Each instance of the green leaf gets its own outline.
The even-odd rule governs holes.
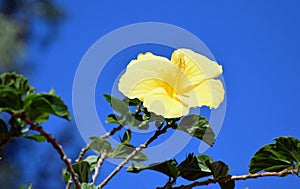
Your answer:
[[[228,167],[224,162],[220,161],[215,161],[217,162],[209,163],[209,167],[210,167],[212,174],[213,172],[214,179],[219,179],[228,177],[231,175],[228,175],[229,168]],[[229,181],[225,183],[223,182],[218,182],[221,188],[222,189],[234,189],[235,185],[235,182],[233,181]]]
[[[266,171],[281,171],[285,169],[293,169],[295,166],[295,164],[300,164],[300,142],[298,139],[291,137],[281,137],[274,139],[276,144],[268,144],[259,149],[254,155],[250,161],[249,170],[250,173],[255,173],[263,170]]]
[[[137,106],[141,105],[142,102],[138,99],[136,98],[134,99],[129,99],[128,103],[129,101],[129,106]]]
[[[65,119],[70,120],[71,116],[68,110],[68,108],[61,99],[60,97],[49,94],[45,94],[41,93],[39,94],[31,94],[27,96],[24,100],[24,107],[26,111],[27,116],[32,120],[35,121],[40,121],[44,120],[47,116],[47,114],[51,114]]]
[[[130,129],[127,129],[124,134],[123,137],[122,139],[121,137],[121,143],[124,144],[129,144],[131,139],[132,133]]]
[[[132,145],[128,144],[120,144],[116,146],[116,147],[112,152],[108,154],[108,157],[113,158],[124,159],[128,157],[128,156],[137,148]],[[139,162],[148,160],[147,156],[144,153],[140,152],[138,154],[134,156],[132,160]]]
[[[280,149],[282,154],[284,154],[289,157],[290,157],[298,164],[300,164],[300,141],[297,139],[293,137],[279,137],[274,139],[276,142],[276,146]]]
[[[31,135],[27,135],[23,137],[31,140],[35,140],[37,142],[46,142],[47,141],[46,137],[40,135],[32,134]]]
[[[28,108],[27,108],[25,113],[28,118],[33,121],[39,124],[40,124],[48,120],[49,118],[49,113],[42,112],[36,109]]]
[[[33,189],[32,184],[31,184],[28,186],[24,185],[26,186],[22,186],[18,189]]]
[[[128,104],[127,104],[123,101],[117,98],[110,96],[112,95],[104,94],[104,97],[106,101],[110,103],[111,107],[116,111],[123,115],[129,115],[129,111]]]
[[[130,99],[126,97],[125,98],[123,101],[130,106],[138,106],[142,104],[142,103],[139,99],[135,98],[136,99]]]
[[[19,118],[11,117],[10,121],[9,119],[9,124],[11,125],[11,129],[10,134],[11,132],[12,136],[21,136],[22,134],[22,126]]]
[[[62,171],[62,178],[65,182],[66,184],[68,182],[71,177],[71,175],[67,170],[65,167]]]
[[[139,164],[135,164],[133,163],[127,170],[127,172],[135,173],[139,173],[140,171],[147,170],[153,170],[164,174],[170,177],[170,178],[174,178],[176,180],[179,174],[179,171],[176,166],[177,166],[177,161],[175,160],[169,160],[163,162],[151,164],[148,166],[143,165]]]
[[[120,116],[118,116],[114,114],[109,114],[105,121],[105,123],[107,123],[120,124],[118,125],[122,124],[123,120],[122,122],[123,118]]]
[[[215,140],[215,135],[213,131],[210,127],[209,123],[206,118],[199,115],[193,114],[195,115],[189,115],[184,117],[177,128],[179,130],[186,132],[190,135],[199,139],[200,139],[209,145],[212,146]]]
[[[204,177],[212,175],[212,173],[208,165],[207,166],[207,162],[213,162],[212,158],[207,155],[202,154],[197,156],[194,156],[194,154],[189,154],[185,160],[178,165],[178,167],[177,167],[180,172],[180,176],[188,180],[193,181],[198,179]]]
[[[100,157],[95,155],[91,155],[87,157],[82,161],[85,161],[89,163],[90,165],[90,172],[93,172],[97,164],[97,162],[99,158]]]
[[[112,96],[108,94],[105,94],[103,95],[106,101],[111,104],[111,98]]]
[[[96,152],[100,154],[104,152],[105,150],[108,154],[112,149],[112,147],[110,143],[104,139],[103,139],[100,137],[95,136],[91,136],[91,138],[90,136],[91,142],[89,146],[91,150],[92,149],[96,151]]]
[[[0,76],[0,88],[4,86],[9,88],[15,90],[17,94],[18,95],[22,96],[23,95],[28,94],[34,91],[34,88],[29,85],[28,78],[27,80],[24,76],[14,73],[5,73]]]
[[[90,171],[90,164],[88,162],[84,161],[80,161],[79,163],[76,163],[72,165],[72,166],[74,170],[77,174],[80,182],[88,182],[88,178]]]
[[[97,163],[99,156],[93,155],[91,155],[87,157],[82,161],[85,161],[89,163],[90,165],[95,164]]]
[[[217,162],[210,163],[208,164],[215,179],[217,179],[224,178],[228,176],[228,172],[229,168],[228,167],[224,162],[220,161],[215,161]]]
[[[30,184],[27,189],[33,189],[33,188],[32,184]]]
[[[128,124],[129,125],[135,128],[142,130],[147,130],[149,127],[149,123],[148,125],[149,121],[148,120],[144,120],[143,117],[143,115],[138,114],[134,114],[130,116],[127,116],[126,125]]]
[[[21,96],[17,90],[7,87],[3,86],[0,86],[0,112],[5,111],[10,111],[15,113],[19,113],[22,109],[23,105],[22,101]]]
[[[92,184],[84,183],[82,183],[81,188],[82,189],[100,189],[98,187]]]

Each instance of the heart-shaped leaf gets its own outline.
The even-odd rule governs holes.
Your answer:
[[[203,154],[196,156],[193,155],[195,154],[189,154],[185,160],[178,165],[178,167],[177,167],[180,172],[180,176],[188,180],[194,181],[200,178],[212,175],[212,173],[208,165],[207,166],[207,162],[213,162],[212,158],[208,156]]]
[[[281,171],[285,169],[293,169],[295,164],[300,164],[300,141],[297,139],[293,137],[281,137],[274,139],[276,144],[268,144],[259,149],[254,155],[250,161],[249,170],[250,173],[254,173],[258,172],[262,170],[267,171]]]

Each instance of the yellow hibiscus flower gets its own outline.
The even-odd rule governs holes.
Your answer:
[[[136,98],[140,99],[148,110],[149,111],[167,118],[174,118],[183,116],[188,114],[191,107],[196,107],[207,106],[211,108],[217,108],[224,99],[224,89],[221,81],[214,78],[216,78],[222,74],[222,67],[216,62],[211,60],[204,56],[189,49],[179,49],[174,51],[170,60],[164,57],[154,55],[149,52],[138,55],[137,59],[131,61],[128,65],[126,71],[120,78],[118,86],[119,90],[126,96],[131,99]]]

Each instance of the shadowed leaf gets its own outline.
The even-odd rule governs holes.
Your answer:
[[[281,137],[274,139],[276,144],[268,144],[259,149],[254,155],[250,161],[249,170],[250,173],[255,173],[263,170],[266,171],[281,171],[285,169],[293,169],[295,163],[298,164],[300,163],[300,142],[298,139],[291,137]]]
[[[0,86],[0,112],[4,111],[8,111],[16,113],[22,112],[23,104],[21,96],[18,91],[12,88],[3,86]]]
[[[194,181],[200,178],[212,175],[212,173],[210,169],[207,164],[207,162],[213,162],[212,158],[206,155],[202,154],[203,155],[194,156],[193,154],[189,154],[185,160],[178,165],[178,169],[180,172],[180,176],[188,180]]]
[[[228,167],[224,162],[220,161],[215,161],[217,162],[209,163],[209,166],[214,177],[216,179],[226,178],[230,176],[231,175],[228,175],[229,168]],[[221,188],[222,189],[234,189],[235,185],[235,181],[229,181],[227,182],[218,182]]]
[[[215,135],[213,131],[210,127],[209,123],[206,118],[199,115],[193,114],[194,115],[190,115],[183,117],[177,129],[185,132],[192,136],[202,140],[203,141],[209,145],[212,146],[215,140]]]
[[[76,163],[72,165],[72,166],[74,170],[77,174],[80,182],[88,182],[88,178],[90,171],[90,167],[89,163],[84,161],[80,161],[79,163]]]

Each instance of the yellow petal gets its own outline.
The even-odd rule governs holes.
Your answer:
[[[182,72],[178,67],[171,63],[168,59],[158,56],[151,54],[146,54],[141,57],[139,56],[137,60],[133,60],[127,68],[125,73],[120,77],[118,88],[123,94],[129,98],[138,98],[143,101],[144,97],[149,93],[157,88],[164,88],[169,95],[169,96],[173,96],[174,93],[180,93],[189,83],[188,79]]]
[[[206,57],[191,50],[182,48],[182,49],[175,50],[172,55],[171,62],[175,64],[180,68],[181,68],[193,84],[197,84],[204,81],[204,80],[216,78],[222,74],[222,66],[221,66],[216,62],[211,60]]]
[[[148,111],[153,112],[158,115],[160,115],[164,117],[165,118],[174,118],[183,116],[188,114],[189,112],[189,108],[184,106],[181,102],[176,100],[173,98],[171,98],[163,88],[158,88],[148,93],[149,94],[145,97],[143,105],[146,107]]]
[[[181,98],[184,102],[188,104],[192,107],[203,106],[207,106],[211,108],[218,108],[221,103],[224,99],[224,90],[222,82],[219,80],[210,79],[203,82],[185,95],[189,97],[187,98]]]
[[[137,56],[137,59],[131,60],[129,64],[128,63],[127,68],[131,66],[136,63],[137,63],[142,60],[159,60],[169,62],[169,59],[168,59],[164,57],[154,55],[150,52],[145,52],[147,53],[143,54],[142,53]]]

